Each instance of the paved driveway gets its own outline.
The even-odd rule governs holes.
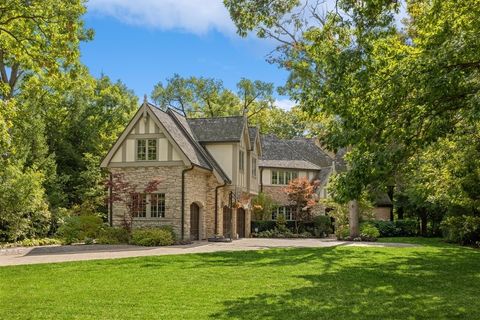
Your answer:
[[[24,247],[20,248],[0,249],[0,266],[45,263],[102,259],[112,259],[121,258],[163,255],[228,251],[257,250],[273,248],[306,247],[310,248],[315,247],[328,247],[341,245],[352,246],[402,247],[411,247],[416,245],[395,243],[385,243],[377,242],[373,243],[363,242],[346,242],[329,239],[273,239],[247,238],[227,243],[214,243],[203,241],[198,241],[189,245],[162,247],[142,247],[126,245],[84,245],[62,246],[48,246],[28,248]]]

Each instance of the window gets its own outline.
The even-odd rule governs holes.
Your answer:
[[[293,207],[289,206],[283,206],[275,209],[272,213],[272,220],[277,220],[278,216],[280,215],[284,216],[287,221],[293,221],[294,219],[294,212]]]
[[[131,202],[133,217],[139,217],[143,218],[146,217],[147,210],[146,201],[146,194],[145,194],[136,193],[132,195],[132,200]]]
[[[244,169],[244,153],[241,149],[239,152],[239,170],[243,171]]]
[[[165,216],[165,195],[166,194],[163,193],[159,194],[150,194],[150,216],[153,218],[164,218]]]
[[[294,171],[272,171],[271,182],[272,185],[287,185],[291,181],[298,178],[298,173]]]
[[[155,139],[138,139],[137,142],[137,160],[157,160],[157,140]]]
[[[252,158],[252,176],[255,177],[256,177],[257,171],[257,160],[254,158]]]

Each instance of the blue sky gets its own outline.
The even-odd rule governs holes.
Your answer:
[[[191,76],[213,77],[222,80],[226,87],[236,91],[236,83],[243,77],[251,79],[272,82],[277,86],[284,84],[288,73],[266,62],[266,56],[275,46],[271,41],[257,39],[253,36],[246,39],[238,37],[221,0],[90,0],[88,5],[89,11],[84,17],[87,27],[95,29],[95,37],[93,41],[82,44],[82,61],[87,65],[94,76],[99,76],[102,72],[115,80],[119,79],[136,92],[136,96],[150,95],[155,84],[176,73],[186,77]],[[279,106],[288,109],[292,104],[287,97],[277,96]]]

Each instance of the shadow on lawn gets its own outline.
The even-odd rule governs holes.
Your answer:
[[[373,256],[364,251],[347,248],[340,250],[333,248],[323,248],[320,254],[304,254],[304,259],[294,261],[293,263],[303,262],[307,263],[319,259],[323,260],[317,273],[297,276],[299,287],[288,289],[279,293],[263,293],[254,296],[225,301],[223,310],[210,316],[216,319],[478,319],[480,304],[478,297],[478,289],[480,285],[480,256],[479,252],[453,248],[445,248],[439,251],[415,251],[399,256],[387,251],[375,251]],[[279,272],[278,277],[287,276]],[[222,263],[221,259],[214,263]]]

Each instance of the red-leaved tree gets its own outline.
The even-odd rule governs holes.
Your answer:
[[[310,181],[307,177],[302,177],[290,181],[287,187],[283,188],[286,193],[289,201],[294,205],[295,209],[294,213],[296,233],[300,232],[299,231],[299,221],[308,221],[312,220],[310,208],[317,203],[317,196],[315,192],[320,182],[319,180]]]
[[[154,178],[148,182],[142,190],[137,190],[138,186],[125,180],[124,174],[120,173],[112,174],[111,179],[107,180],[106,185],[111,191],[108,193],[107,200],[108,204],[112,207],[114,203],[124,204],[126,209],[122,218],[122,226],[129,232],[131,232],[133,223],[133,218],[135,217],[135,213],[139,211],[142,206],[146,205],[144,197],[140,202],[138,196],[149,193],[153,193],[158,190],[158,187],[162,180],[159,178]]]

